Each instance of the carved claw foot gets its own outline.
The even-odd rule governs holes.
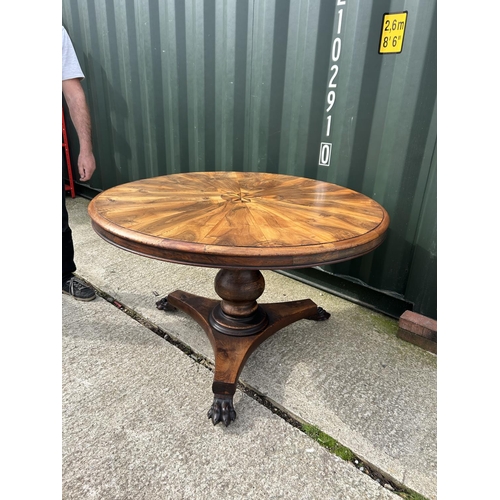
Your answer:
[[[233,396],[219,395],[215,395],[213,403],[207,414],[207,417],[212,420],[213,425],[215,425],[221,421],[225,424],[226,428],[236,417],[236,413],[233,406]]]
[[[167,297],[165,297],[160,300],[156,302],[156,307],[161,310],[168,311],[172,312],[177,310],[177,308],[168,303]]]
[[[318,306],[316,313],[306,318],[306,319],[310,320],[319,321],[324,321],[329,319],[331,315],[331,314],[326,311],[322,308]]]

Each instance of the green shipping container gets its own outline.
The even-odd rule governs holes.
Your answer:
[[[381,203],[392,217],[386,242],[371,254],[346,263],[290,272],[289,275],[396,317],[409,309],[437,320],[437,255],[436,0],[184,0],[62,0],[63,23],[71,37],[86,77],[83,82],[92,115],[95,154],[98,168],[89,185],[76,184],[77,193],[90,197],[110,187],[133,180],[178,172],[223,170],[275,172],[333,182],[361,192]],[[73,166],[78,155],[78,141],[69,123],[69,139]]]

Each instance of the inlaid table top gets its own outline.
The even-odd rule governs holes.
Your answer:
[[[306,178],[270,173],[217,171],[181,173],[134,181],[106,190],[95,197],[88,206],[94,229],[99,235],[111,243],[132,252],[166,261],[208,267],[250,269],[277,269],[310,267],[352,259],[370,252],[383,242],[389,223],[389,216],[382,206],[365,195],[337,185]]]

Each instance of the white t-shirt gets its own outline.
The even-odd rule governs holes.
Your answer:
[[[77,56],[70,38],[63,25],[62,30],[62,81],[70,79],[77,78],[83,79],[84,75],[81,69]]]

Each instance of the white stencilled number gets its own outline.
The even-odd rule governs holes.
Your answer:
[[[336,96],[335,91],[334,92],[333,90],[328,93],[327,98],[328,106],[326,111],[329,112],[332,108],[334,104]]]
[[[334,41],[332,47],[332,61],[336,62],[339,59],[341,51],[341,40],[338,36]]]
[[[337,35],[332,44],[331,49],[331,60],[333,63],[330,68],[331,74],[328,85],[328,91],[326,100],[327,104],[325,112],[327,113],[326,120],[326,137],[329,138],[331,133],[332,116],[331,113],[336,100],[336,96],[337,82],[335,81],[339,72],[339,67],[337,63],[341,54],[342,41],[340,36],[342,31],[343,9],[339,9],[337,12],[338,16],[337,29]],[[329,166],[331,158],[332,148],[332,143],[321,143],[320,148],[319,161],[319,165],[325,166]],[[337,0],[337,6],[342,6],[346,4],[346,0]]]
[[[334,88],[338,85],[335,83],[333,83],[338,73],[338,65],[334,65],[330,68],[333,72],[329,84],[329,88]]]
[[[321,143],[320,154],[319,164],[325,166],[329,166],[330,162],[332,144],[330,143]]]

